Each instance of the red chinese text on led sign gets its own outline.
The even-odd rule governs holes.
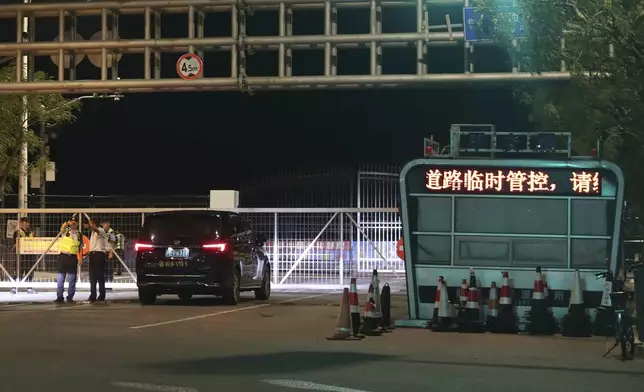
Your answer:
[[[544,193],[554,193],[557,189],[557,184],[552,180],[550,175],[541,171],[529,170],[499,170],[489,171],[446,169],[431,169],[426,172],[426,188],[431,191],[475,192]],[[569,179],[573,192],[581,194],[593,194],[599,192],[599,172],[589,173],[582,171],[574,171]]]

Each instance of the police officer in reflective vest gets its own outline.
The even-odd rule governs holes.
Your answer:
[[[110,283],[113,282],[115,270],[120,263],[114,253],[115,253],[117,246],[117,234],[110,226],[110,222],[108,218],[101,220],[101,224],[105,232],[105,238],[109,245],[109,251],[107,255],[107,265],[106,269],[105,278],[106,283]],[[107,291],[112,291],[112,288],[107,288]]]
[[[19,269],[19,279],[26,277],[26,282],[33,282],[33,272],[27,276],[26,276],[33,266],[36,260],[33,255],[20,254],[19,249],[19,245],[18,238],[33,238],[34,234],[30,228],[30,222],[25,216],[19,219],[19,229],[14,233],[13,237],[15,241],[17,251],[17,256],[20,262]],[[32,288],[28,288],[27,292],[31,294],[37,293]],[[16,290],[15,288],[11,290],[11,294],[16,294]],[[17,259],[15,263],[19,263]]]
[[[78,252],[83,246],[82,234],[78,228],[78,223],[73,219],[64,223],[61,227],[61,237],[59,241],[59,247],[60,253],[58,257],[57,276],[57,299],[53,302],[58,303],[64,303],[63,291],[66,278],[68,282],[67,303],[74,303],[73,298],[76,290],[77,274],[77,267],[80,263],[77,257]]]

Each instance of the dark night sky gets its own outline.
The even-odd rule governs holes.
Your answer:
[[[236,188],[241,181],[285,171],[319,167],[354,167],[361,163],[403,163],[422,154],[422,138],[434,133],[444,145],[450,123],[493,123],[503,130],[527,130],[526,112],[514,101],[509,86],[502,88],[463,87],[459,89],[436,88],[428,84],[422,89],[339,91],[258,92],[254,97],[237,92],[129,94],[118,103],[108,100],[86,100],[77,123],[63,128],[52,146],[52,158],[57,164],[57,181],[49,187],[49,194],[114,194],[205,193],[208,189]],[[430,72],[463,72],[462,48],[430,48],[428,58]],[[383,73],[410,73],[414,71],[415,48],[383,50]],[[339,51],[338,74],[368,73],[369,50]],[[339,10],[339,34],[368,32],[368,11]],[[323,69],[323,51],[294,53],[294,75],[321,74]],[[497,50],[482,47],[476,52],[477,70],[481,72],[507,70],[507,57]],[[294,11],[294,34],[323,34],[322,13]],[[385,9],[383,25],[384,32],[414,31],[415,17],[411,10],[389,12]],[[277,13],[259,12],[249,18],[249,35],[276,35]],[[277,71],[277,53],[260,53],[249,58],[249,75],[275,75]],[[205,76],[225,76],[230,67],[228,53],[205,54]],[[142,78],[142,55],[124,55],[119,64],[119,75],[123,78]],[[135,39],[143,37],[142,17],[122,16],[120,20],[120,37]],[[228,15],[208,15],[205,36],[229,36],[230,24]],[[185,37],[187,28],[185,16],[165,16],[162,37]],[[57,35],[57,23],[53,21],[37,25],[36,40],[49,41]],[[100,28],[97,17],[79,19],[79,32],[86,40]],[[79,79],[96,78],[100,72],[86,59],[78,66]],[[175,61],[181,54],[166,54],[162,60],[163,77],[173,77]],[[35,61],[38,69],[55,75],[55,68],[48,57]],[[454,23],[459,23],[459,9],[448,10]]]
[[[88,101],[77,123],[65,128],[53,146],[53,157],[59,170],[54,191],[58,193],[82,193],[105,194],[175,192],[179,186],[187,193],[202,193],[210,189],[236,187],[240,180],[271,174],[277,171],[324,166],[354,166],[360,163],[403,163],[422,154],[422,138],[434,132],[444,141],[450,123],[494,123],[505,129],[520,127],[523,122],[509,93],[501,91],[479,90],[462,91],[402,90],[396,91],[320,92],[275,92],[258,94],[250,97],[237,93],[164,94],[130,95],[119,103],[107,101]],[[94,175],[96,166],[88,163],[96,159],[101,175]]]

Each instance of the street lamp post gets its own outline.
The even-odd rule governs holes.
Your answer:
[[[51,109],[43,114],[46,115],[62,108],[76,102],[89,99],[112,99],[115,101],[119,101],[124,95],[118,94],[95,94],[78,97],[66,102],[64,105]],[[46,129],[46,125],[44,121],[41,121],[40,126],[40,136],[43,143],[40,152],[40,156],[44,157],[49,155],[49,148],[48,144],[49,138]],[[46,168],[43,168],[40,173],[40,182],[39,186],[40,202],[40,208],[45,208],[46,202]],[[25,159],[25,165],[26,167],[28,162]],[[27,207],[18,207],[22,209]]]
[[[23,142],[20,147],[20,157],[18,193],[18,208],[23,209],[27,207],[28,176],[28,147],[27,142],[23,136]],[[28,110],[28,96],[24,95],[22,100],[23,108],[21,116],[22,128],[23,135],[27,133],[29,125],[28,120],[29,115]],[[23,82],[27,82],[28,74],[29,58],[27,54],[23,52],[21,67],[21,79]],[[22,40],[28,39],[29,25],[29,17],[24,16],[22,23]],[[25,4],[30,3],[32,0],[24,0]]]

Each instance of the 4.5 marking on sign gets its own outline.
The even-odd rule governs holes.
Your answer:
[[[183,79],[187,80],[191,80],[196,79],[202,76],[203,70],[203,62],[201,58],[197,55],[190,53],[188,53],[181,56],[178,60],[176,66],[177,70],[177,74]]]

